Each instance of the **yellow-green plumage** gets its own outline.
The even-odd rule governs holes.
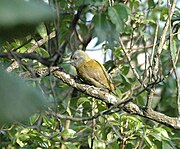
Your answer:
[[[81,50],[77,50],[73,55],[71,59],[72,63],[76,69],[79,76],[88,84],[93,85],[100,88],[113,92],[115,88],[110,77],[102,64],[101,64],[95,60],[90,58],[85,52]]]

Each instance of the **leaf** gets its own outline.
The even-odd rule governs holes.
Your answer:
[[[90,103],[90,100],[89,99],[85,97],[82,97],[78,99],[77,103],[78,107],[80,104],[84,104],[86,102]]]
[[[37,24],[43,21],[49,20],[53,18],[53,15],[52,10],[49,6],[49,5],[44,2],[33,1],[17,0],[1,0],[0,3],[0,40],[2,43],[7,40],[10,41],[15,38],[20,38],[25,36],[29,34],[30,33],[34,32],[35,28]]]
[[[162,141],[162,149],[173,149],[175,147],[172,146],[167,142],[166,141]]]
[[[164,8],[161,10],[160,19],[163,21],[167,20],[168,14],[168,8]]]
[[[29,86],[24,81],[17,77],[11,75],[1,70],[0,71],[0,111],[1,115],[0,120],[0,125],[5,123],[9,123],[15,121],[19,121],[24,120],[30,116],[30,115],[43,109],[46,104],[47,104],[45,99],[42,95],[39,90]]]
[[[149,9],[150,8],[154,8],[156,6],[153,0],[148,0]]]
[[[19,146],[22,147],[24,146],[23,140],[22,142],[20,139],[16,139],[18,140],[16,141]]]
[[[86,36],[88,33],[88,27],[84,24],[80,23],[78,24],[80,28],[80,32],[81,31],[83,36]]]
[[[130,67],[129,64],[124,64],[122,68],[121,69],[122,73],[125,75],[127,75],[129,71]]]
[[[122,93],[120,89],[118,88],[117,87],[115,92],[117,93],[117,94],[119,98],[122,98]]]
[[[133,0],[133,2],[131,2],[129,6],[131,9],[131,11],[134,7],[134,9],[138,9],[138,8],[140,4],[141,3],[137,0]]]
[[[127,85],[128,84],[126,83],[131,84],[130,80],[127,78],[128,77],[123,74],[120,74],[122,78],[124,83]]]
[[[160,135],[168,139],[169,139],[169,136],[167,132],[164,128],[162,128],[158,127],[160,128],[155,128],[155,129],[158,133]]]
[[[73,143],[69,142],[65,143],[65,145],[67,148],[68,149],[78,149]]]
[[[61,136],[68,137],[74,137],[74,136],[76,133],[77,132],[72,129],[67,129],[61,132]]]
[[[109,41],[111,43],[116,39],[118,39],[118,35],[116,31],[114,30],[115,26],[107,19],[105,14],[103,13],[99,14],[96,14],[93,18],[94,28],[93,33],[93,37],[98,37],[98,41],[97,44],[101,43],[105,41]]]
[[[126,20],[127,22],[128,16],[130,13],[130,11],[128,7],[122,4],[117,4],[113,6],[108,8],[108,14],[112,23],[116,26],[116,30],[119,34],[119,32],[124,32],[125,30],[124,31],[125,25]]]
[[[109,144],[110,148],[113,149],[119,149],[119,143],[118,145],[117,141],[113,141],[115,142]]]
[[[18,0],[1,0],[0,3],[0,26],[12,26],[20,24],[31,24],[38,23],[38,22],[46,20],[52,17],[52,11],[49,6],[49,5],[43,2],[32,1]]]
[[[49,55],[48,51],[44,50],[46,49],[40,48],[36,48],[35,51],[40,55],[44,57],[48,57]]]
[[[145,134],[144,138],[145,140],[149,145],[150,146],[151,146],[152,148],[153,144],[149,138],[149,136],[148,138]]]
[[[30,124],[33,125],[37,122],[40,116],[39,114],[34,114],[34,115],[30,117]]]

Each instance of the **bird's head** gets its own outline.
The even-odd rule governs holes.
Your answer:
[[[79,50],[75,51],[75,52],[71,57],[71,64],[75,67],[77,68],[81,65],[85,63],[91,59],[88,55],[88,54],[81,50]]]

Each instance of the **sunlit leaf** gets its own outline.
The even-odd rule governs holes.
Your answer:
[[[120,99],[122,97],[122,93],[120,89],[118,88],[117,87],[115,92],[117,93],[117,94]]]
[[[72,129],[65,129],[65,130],[61,132],[61,136],[69,137],[73,137],[74,136],[76,132]]]
[[[79,149],[72,143],[68,142],[66,144],[65,142],[65,146],[68,148],[66,149]]]

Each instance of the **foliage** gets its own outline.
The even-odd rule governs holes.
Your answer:
[[[29,117],[33,113],[37,112],[44,108],[47,103],[47,99],[45,100],[43,96],[40,93],[39,95],[38,89],[36,90],[33,88],[32,88],[27,84],[23,81],[16,77],[10,75],[0,70],[0,76],[1,80],[0,85],[0,93],[1,97],[0,112],[2,115],[0,119],[0,125],[1,125],[7,122],[12,122],[16,120],[24,120],[24,119]],[[8,92],[11,91],[10,93]]]
[[[93,116],[93,113],[100,113],[110,108],[102,101],[89,96],[67,85],[52,75],[40,77],[33,73],[33,69],[54,66],[59,66],[64,71],[72,75],[76,75],[76,71],[67,61],[71,54],[78,49],[88,50],[89,43],[95,38],[99,41],[95,42],[95,46],[101,44],[105,58],[110,54],[111,59],[103,64],[111,74],[116,87],[116,91],[119,98],[123,98],[138,94],[132,102],[136,104],[140,107],[146,107],[149,94],[148,89],[139,94],[143,86],[132,70],[131,63],[132,62],[142,81],[147,85],[154,83],[147,74],[149,73],[150,60],[153,49],[154,39],[157,35],[157,43],[154,44],[157,51],[162,33],[164,24],[167,20],[169,11],[166,2],[162,1],[146,0],[142,1],[136,0],[123,1],[119,0],[115,1],[107,0],[79,0],[73,1],[63,0],[49,0],[48,4],[40,0],[38,2],[33,0],[26,1],[12,0],[14,1],[1,0],[0,5],[0,62],[3,68],[7,68],[11,66],[14,73],[21,76],[27,72],[31,72],[34,78],[29,79],[26,75],[25,79],[29,84],[25,84],[21,79],[8,74],[3,71],[0,75],[0,111],[1,115],[0,122],[1,126],[0,131],[0,148],[62,148],[65,146],[70,149],[83,148],[89,148],[92,146],[96,149],[111,148],[115,149],[122,148],[150,148],[154,149],[179,148],[180,135],[179,130],[164,125],[159,122],[128,113],[121,109],[116,108],[106,114],[102,114],[95,119],[95,123],[93,126],[93,120],[84,120],[84,118]],[[168,32],[166,38],[160,57],[159,73],[155,76],[151,76],[155,80],[154,91],[152,106],[154,110],[170,116],[177,117],[178,113],[177,94],[177,82],[176,73],[169,73],[172,69],[172,57],[177,58],[176,68],[179,68],[180,62],[178,58],[179,42],[178,34],[180,17],[179,8],[176,8],[171,20],[171,24],[173,36],[172,45],[172,56],[170,50],[170,33]],[[120,37],[123,42],[128,52],[126,53],[120,43]],[[56,36],[46,36],[55,31]],[[49,109],[41,109],[48,103]],[[159,29],[156,36],[156,29],[160,21]],[[130,62],[127,58],[127,53],[130,55]],[[138,59],[145,59],[142,64]],[[32,47],[36,44],[40,45],[35,48]],[[43,41],[39,42],[43,37]],[[13,64],[17,67],[13,68]],[[66,116],[70,116],[69,120]]]

